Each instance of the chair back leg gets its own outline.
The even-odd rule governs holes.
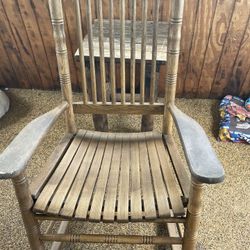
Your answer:
[[[34,217],[34,216],[31,210],[33,205],[33,201],[29,190],[28,183],[26,176],[23,173],[18,176],[12,179],[19,205],[21,211],[22,217],[26,231],[30,246],[32,250],[41,250],[45,249],[43,243],[40,239],[40,230],[38,222]]]
[[[165,105],[163,121],[163,134],[171,135],[172,133],[173,123],[172,116],[169,110],[169,104],[174,104],[175,100],[177,80],[178,67],[179,61],[180,48],[181,34],[182,24],[184,5],[185,0],[171,0],[171,14],[168,33],[168,45],[166,73],[165,82],[166,80],[165,91]]]
[[[189,201],[188,206],[187,219],[185,225],[184,237],[183,246],[183,250],[192,250],[196,249],[197,238],[198,234],[198,229],[201,217],[202,203],[202,196],[205,185],[196,181],[196,180],[192,179],[190,191]]]
[[[62,99],[68,101],[69,107],[65,113],[66,122],[67,128],[67,133],[76,133],[77,129],[76,126],[74,113],[73,108],[72,92],[69,65],[67,48],[65,36],[64,23],[64,19],[62,5],[62,0],[48,0],[51,17],[51,19],[53,30],[53,34],[55,42],[56,54],[57,58],[59,75],[62,94]]]

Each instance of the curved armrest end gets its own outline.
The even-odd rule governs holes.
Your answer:
[[[224,171],[223,167],[217,157],[208,139],[206,134],[203,129],[198,123],[178,109],[177,107],[171,104],[169,107],[179,133],[188,164],[193,178],[200,182],[210,184],[219,183],[224,180]]]
[[[27,163],[40,143],[57,119],[65,110],[68,106],[68,102],[64,102],[54,109],[40,116],[32,121],[21,130],[21,131],[14,139],[9,145],[0,155],[0,179],[7,179],[12,178],[20,174],[24,170]]]

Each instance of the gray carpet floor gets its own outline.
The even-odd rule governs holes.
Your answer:
[[[240,249],[250,249],[250,145],[226,143],[217,142],[216,137],[218,130],[218,100],[182,99],[177,99],[176,104],[180,108],[187,114],[194,118],[203,126],[215,150],[225,169],[226,178],[223,184],[207,186],[204,197],[203,215],[203,219],[200,225],[198,239],[201,246],[200,249],[225,249],[229,250]],[[59,104],[61,99],[61,92],[53,91],[20,90],[12,89],[7,92],[11,102],[11,106],[10,110],[0,121],[0,153],[28,122]],[[0,181],[0,249],[29,249],[27,240],[12,186],[10,180],[5,181]],[[38,175],[42,170],[44,163],[63,133],[64,129],[64,119],[61,117],[33,157],[28,166],[27,173],[29,180]],[[139,223],[134,225],[105,225],[103,229],[98,225],[86,223],[73,223],[69,230],[72,232],[90,232],[99,233],[103,232],[128,233],[142,233],[149,234],[164,233],[165,228],[153,225],[143,225]],[[139,131],[140,125],[140,116],[121,116],[113,115],[109,117],[110,129],[116,131]],[[133,247],[129,245],[125,246],[119,246],[115,245],[111,246],[105,245],[76,244],[74,247],[68,244],[64,246],[64,249],[157,249],[156,247],[150,246],[141,246]],[[92,119],[90,115],[78,116],[76,117],[78,128],[93,129]],[[155,116],[155,129],[160,131],[162,122],[160,116]],[[80,100],[80,94],[75,94],[74,100]],[[175,132],[175,137],[178,139]]]

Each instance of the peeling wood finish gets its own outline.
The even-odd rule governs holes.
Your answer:
[[[25,168],[27,163],[40,143],[46,135],[49,130],[56,121],[61,114],[67,109],[68,105],[65,101],[61,105],[50,111],[42,115],[35,119],[26,126],[21,131],[14,139],[0,156],[1,167],[0,178],[3,179],[12,178],[20,174]]]
[[[174,105],[170,105],[170,110],[174,120],[179,133],[184,151],[189,167],[191,173],[193,178],[194,179],[199,182],[211,184],[216,183],[221,183],[224,179],[224,172],[223,168],[216,155],[208,139],[206,134],[200,125],[195,121],[182,112]]]

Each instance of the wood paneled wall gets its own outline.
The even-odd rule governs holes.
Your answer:
[[[245,96],[250,95],[250,0],[188,0],[186,4],[184,17],[182,47],[180,62],[179,79],[177,90],[178,96],[188,97],[215,98],[228,94]],[[46,0],[0,0],[0,86],[9,87],[44,89],[54,89],[59,88],[55,53],[48,8]],[[78,75],[77,64],[72,55],[77,49],[74,8],[74,0],[62,0],[66,10],[67,43],[69,50],[70,67],[74,89],[78,91]],[[169,1],[161,0],[161,20],[167,20],[169,13]],[[160,69],[160,89],[164,89],[165,66]],[[108,0],[104,0],[104,16],[108,14]],[[154,1],[150,0],[148,16],[152,16],[152,5]],[[127,18],[129,18],[129,0],[126,3]],[[84,13],[85,0],[82,0],[82,9]],[[93,8],[95,17],[95,4],[93,0]],[[114,0],[116,6],[120,0]],[[139,5],[141,0],[137,0]]]

